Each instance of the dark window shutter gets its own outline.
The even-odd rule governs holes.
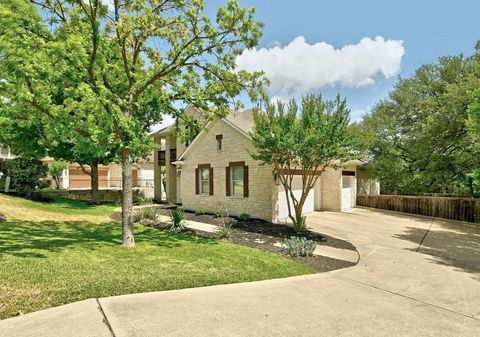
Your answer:
[[[199,195],[199,169],[197,168],[195,168],[195,194]]]
[[[249,173],[248,166],[244,166],[244,175],[243,180],[244,178],[244,197],[247,198],[249,197]]]
[[[225,173],[226,179],[226,196],[231,196],[231,191],[230,174],[230,167],[226,167],[225,169],[226,169]]]
[[[214,189],[213,191],[214,186],[213,181],[213,169],[211,166],[209,169],[209,183],[210,187],[209,189],[210,195],[213,195],[214,193]]]

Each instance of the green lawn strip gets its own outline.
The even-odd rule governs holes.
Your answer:
[[[161,231],[141,226],[135,228],[137,246],[133,250],[120,247],[121,233],[120,223],[110,223],[98,225],[79,222],[40,222],[11,221],[0,224],[0,319],[10,317],[20,312],[25,313],[84,299],[133,293],[195,287],[285,277],[316,272],[311,268],[300,264],[278,255],[221,241]]]
[[[53,194],[45,193],[48,197],[53,199],[53,202],[44,202],[34,201],[23,198],[10,195],[0,194],[0,198],[5,199],[5,202],[10,202],[22,207],[27,207],[45,211],[65,214],[92,215],[107,216],[111,215],[116,206],[113,204],[89,205],[87,201],[70,199]]]

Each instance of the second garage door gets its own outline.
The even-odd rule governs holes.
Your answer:
[[[287,200],[284,189],[281,183],[278,187],[278,217],[280,220],[288,218],[288,207]],[[295,176],[292,182],[292,186],[293,192],[297,200],[300,199],[301,194],[302,190],[302,176]],[[303,209],[304,214],[314,212],[314,187],[309,193],[305,202]],[[292,208],[292,214],[293,212],[293,204],[290,199],[290,203]]]
[[[90,175],[86,174],[79,168],[69,168],[69,189],[91,189],[91,179]],[[108,188],[107,176],[108,178],[108,169],[99,169],[99,188]]]

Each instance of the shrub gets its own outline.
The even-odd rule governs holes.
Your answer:
[[[184,212],[183,208],[180,207],[176,207],[178,208],[172,210],[171,213],[171,220],[169,225],[169,229],[178,232],[182,231],[186,229],[184,222]]]
[[[218,238],[222,239],[225,238],[225,239],[230,237],[235,231],[233,227],[233,223],[231,223],[223,226],[219,226],[216,232]]]
[[[216,222],[218,226],[217,232],[217,236],[220,238],[229,238],[232,234],[234,232],[233,225],[233,221],[229,216],[229,215],[226,209],[225,211],[217,211],[216,214],[217,217]],[[218,217],[217,213],[219,213]]]
[[[204,215],[205,213],[206,212],[202,209],[198,209],[195,211],[195,215]]]
[[[59,189],[60,187],[61,178],[64,170],[65,169],[67,168],[67,163],[65,162],[59,161],[55,161],[49,166],[48,171],[50,175],[54,180],[56,184],[56,188]]]
[[[158,216],[158,214],[155,208],[141,208],[143,209],[138,209],[134,211],[132,218],[133,222],[138,222],[144,219],[155,220],[157,220]]]
[[[35,159],[28,159],[19,157],[17,158],[5,161],[4,173],[11,177],[11,188],[15,188],[20,194],[31,194],[40,183],[40,179],[46,177],[48,168],[41,160]]]
[[[250,219],[250,215],[247,213],[241,213],[238,217],[239,220],[242,221],[248,221],[246,220]]]
[[[44,180],[40,180],[37,186],[39,190],[40,189],[46,189],[51,187],[52,183],[52,181],[48,179],[42,179]]]
[[[316,247],[316,243],[312,240],[308,240],[304,237],[298,237],[292,236],[284,240],[282,246],[290,255],[295,256],[306,256],[312,254]]]
[[[140,195],[142,196],[135,197],[134,199],[134,203],[137,205],[149,205],[153,203],[153,198],[147,197]]]
[[[217,210],[216,212],[215,210],[214,216],[217,218],[219,218],[227,216],[227,211],[225,210]]]

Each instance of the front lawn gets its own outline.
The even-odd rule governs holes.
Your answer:
[[[121,225],[99,215],[92,209],[93,214],[79,215],[58,211],[64,206],[56,204],[43,204],[40,208],[36,203],[0,194],[0,212],[7,215],[8,221],[0,224],[0,319],[15,315],[88,298],[161,290],[186,288],[227,283],[260,280],[312,273],[313,269],[278,255],[221,241],[161,231],[141,226],[135,228],[137,246],[133,249],[126,249],[120,246],[121,238]],[[93,221],[77,220],[81,216],[88,217]],[[20,213],[15,205],[21,208]]]

